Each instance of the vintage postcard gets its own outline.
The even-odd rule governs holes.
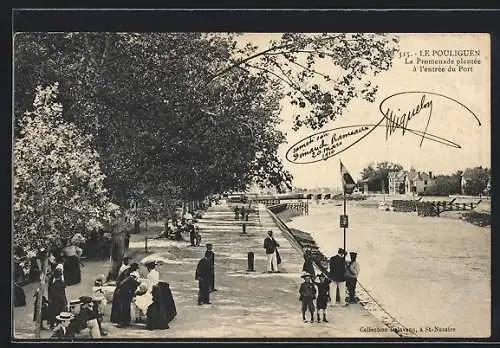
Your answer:
[[[12,340],[133,340],[289,338],[486,338],[491,336],[491,47],[489,33],[216,33],[22,32],[13,37],[13,123]]]

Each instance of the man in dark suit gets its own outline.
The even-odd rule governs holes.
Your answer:
[[[211,292],[218,291],[215,287],[215,271],[214,267],[215,263],[215,255],[213,251],[213,244],[207,242],[206,247],[207,249],[205,253],[205,257],[208,259],[211,266],[211,274],[209,287],[209,291]]]
[[[346,252],[343,248],[338,248],[338,254],[330,258],[330,277],[337,290],[337,287],[339,291],[340,303],[343,307],[347,305],[345,301],[346,294],[345,281],[346,264],[345,260]]]
[[[263,247],[264,247],[266,251],[267,263],[267,272],[270,273],[274,272],[278,272],[277,249],[279,246],[278,242],[274,239],[273,234],[273,233],[270,229],[268,232],[268,236],[265,238]]]

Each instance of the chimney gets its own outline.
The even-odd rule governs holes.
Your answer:
[[[429,171],[429,178],[432,179],[432,171]]]

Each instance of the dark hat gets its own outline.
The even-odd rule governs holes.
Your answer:
[[[139,264],[135,262],[131,264],[130,267],[131,270],[138,270],[139,268]]]
[[[123,260],[130,260],[130,257],[129,256],[125,256],[124,255]]]
[[[61,321],[66,320],[70,320],[74,318],[74,315],[72,313],[66,312],[61,312],[60,314],[56,316],[56,319]]]
[[[207,242],[206,247],[209,248],[213,247],[213,244],[212,243],[208,243]]]
[[[355,252],[351,252],[349,253],[351,257],[353,256],[357,256],[357,253]]]
[[[81,304],[81,303],[80,299],[73,299],[75,300],[71,300],[69,304],[71,306],[75,306]]]
[[[92,297],[88,296],[81,296],[79,299],[82,304],[91,303],[92,301]]]
[[[338,250],[338,254],[340,254],[345,255],[346,253],[346,252],[343,248],[339,248]]]
[[[155,266],[159,263],[155,260],[150,260],[152,261],[147,261],[145,264],[146,267],[150,267]]]
[[[301,275],[301,278],[305,278],[303,279],[308,278],[312,278],[312,275],[308,273],[304,273],[306,274]]]

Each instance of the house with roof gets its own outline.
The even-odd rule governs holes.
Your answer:
[[[388,180],[389,184],[388,186],[389,194],[393,195],[400,194],[404,194],[405,192],[405,185],[406,175],[407,171],[391,171],[388,175]]]
[[[426,192],[427,188],[433,184],[434,180],[431,172],[419,172],[412,168],[411,167],[410,171],[405,171],[389,172],[389,194],[397,195],[398,194],[413,194],[417,195]]]

